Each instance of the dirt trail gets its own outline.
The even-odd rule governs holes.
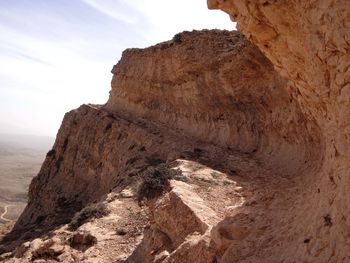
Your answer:
[[[6,215],[8,211],[8,207],[13,206],[11,205],[5,205],[4,208],[4,212],[0,215],[0,219],[5,221],[8,222],[12,222],[14,221],[6,218],[5,219],[5,215]]]

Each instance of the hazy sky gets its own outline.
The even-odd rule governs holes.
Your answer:
[[[234,25],[226,14],[220,11],[211,11],[206,9],[206,0],[0,0],[0,132],[23,133],[54,136],[60,126],[64,113],[84,103],[106,103],[110,87],[112,66],[119,60],[123,50],[130,47],[144,47],[171,39],[174,34],[184,30],[201,29],[205,28],[234,29]]]

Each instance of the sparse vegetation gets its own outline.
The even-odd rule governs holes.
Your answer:
[[[146,157],[146,161],[148,165],[152,166],[156,166],[161,164],[165,162],[164,160],[154,155],[150,157]]]
[[[220,173],[219,173],[215,171],[213,171],[212,173],[211,171],[211,176],[215,179],[219,179],[221,177]]]
[[[126,165],[131,165],[135,163],[137,161],[141,159],[141,157],[137,156],[135,156],[127,160]]]
[[[203,155],[204,151],[202,149],[198,148],[194,148],[193,152],[197,158],[201,157]]]
[[[178,171],[180,172],[172,178],[175,180],[180,181],[188,183],[191,181],[189,177],[188,177],[183,174],[182,173],[179,169]]]
[[[54,156],[56,152],[54,149],[52,149],[49,151],[48,152],[46,156],[49,157]]]
[[[174,35],[173,40],[175,43],[182,43],[182,33],[178,33]]]
[[[205,166],[199,163],[195,162],[189,162],[188,164],[188,168],[189,168],[194,172],[198,171],[205,168]]]
[[[193,160],[199,160],[202,156],[203,158],[204,152],[202,149],[198,148],[195,148],[191,151],[184,151],[183,154],[183,158],[189,158]]]
[[[227,179],[226,179],[224,180],[223,181],[223,185],[230,185],[235,183]]]
[[[141,146],[139,149],[139,151],[143,151],[142,152],[146,150],[145,146]]]
[[[170,185],[169,180],[180,175],[182,171],[169,168],[166,164],[160,164],[155,167],[149,167],[144,173],[142,177],[142,181],[138,188],[137,193],[137,198],[139,202],[145,199],[149,200],[159,196],[170,189]]]
[[[104,203],[94,203],[82,209],[82,210],[75,214],[75,215],[69,224],[69,228],[72,230],[75,230],[85,223],[94,218],[100,218],[109,214],[109,211],[107,207]]]
[[[112,123],[109,123],[105,128],[104,132],[105,131],[106,132],[112,128]]]

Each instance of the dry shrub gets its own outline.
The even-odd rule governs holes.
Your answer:
[[[150,167],[143,173],[142,177],[142,181],[139,186],[137,192],[137,198],[139,202],[145,199],[148,200],[158,197],[170,189],[170,185],[169,180],[181,174],[182,171],[169,168],[166,164],[161,164],[155,167]]]
[[[107,207],[104,203],[95,203],[88,206],[87,206],[77,213],[75,215],[71,221],[68,225],[71,230],[75,230],[82,225],[87,222],[91,219],[96,218],[100,218],[109,214],[109,211]]]

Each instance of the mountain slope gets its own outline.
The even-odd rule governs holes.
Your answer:
[[[53,148],[48,154],[39,174],[30,184],[28,205],[11,232],[4,239],[4,249],[15,251],[5,256],[10,263],[13,256],[26,260],[37,259],[90,261],[93,254],[98,254],[101,262],[110,262],[110,254],[119,262],[258,262],[292,262],[291,250],[286,247],[289,242],[303,247],[298,257],[303,260],[305,250],[312,237],[303,233],[305,224],[295,225],[302,210],[296,214],[295,207],[300,207],[314,186],[313,176],[322,168],[324,157],[324,142],[321,127],[302,110],[294,84],[279,75],[269,60],[240,33],[215,30],[178,33],[172,40],[144,49],[127,49],[113,71],[112,89],[106,105],[85,105],[66,114]],[[67,226],[78,211],[93,204],[103,202],[111,212],[84,223],[76,231]],[[164,186],[162,193],[137,206],[140,186],[150,174],[154,177],[147,187]],[[169,170],[158,171],[165,165],[169,169],[179,169],[179,175],[169,176]],[[131,224],[129,235],[120,230],[122,222]],[[79,247],[86,244],[84,240],[89,238],[91,245],[79,250],[74,238],[79,238]],[[117,255],[115,250],[126,242],[131,245]],[[144,220],[132,220],[129,215],[142,214]],[[333,223],[324,214],[325,230]],[[283,254],[279,252],[281,245],[285,245]],[[135,212],[121,213],[129,208]],[[117,227],[116,233],[111,233],[113,227]],[[162,181],[160,176],[165,176],[167,180]]]

